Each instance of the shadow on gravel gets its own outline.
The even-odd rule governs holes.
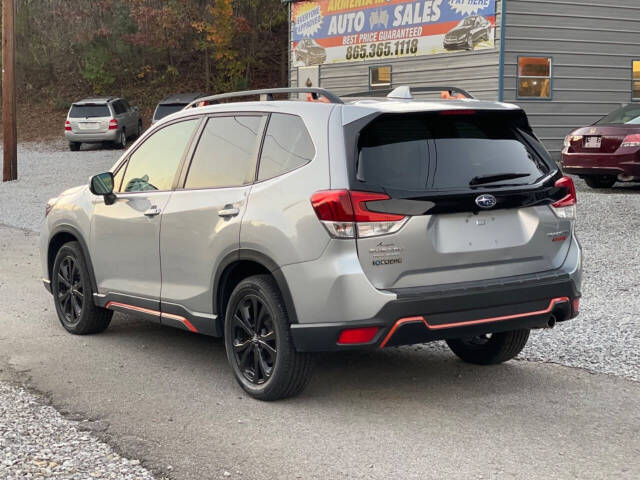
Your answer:
[[[401,404],[428,401],[442,402],[443,406],[468,401],[474,398],[494,396],[498,390],[502,396],[534,389],[539,391],[563,388],[552,377],[525,367],[529,362],[512,361],[502,365],[481,367],[463,363],[441,343],[372,351],[317,354],[315,367],[311,381],[305,391],[298,397],[277,404],[294,404],[321,403],[312,408],[332,408],[335,402],[349,404],[355,399],[365,397],[368,403],[402,408]],[[103,334],[92,337],[92,342],[101,343],[108,351],[114,348],[128,350],[135,355],[144,355],[144,360],[163,369],[171,369],[182,379],[183,385],[191,383],[211,390],[210,394],[219,398],[243,395],[232,376],[227,360],[223,341],[145,322],[122,315],[115,315],[113,325]],[[226,392],[219,391],[223,384]]]

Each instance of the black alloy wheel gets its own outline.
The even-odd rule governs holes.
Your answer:
[[[235,360],[241,372],[248,381],[256,385],[260,385],[266,382],[273,374],[277,358],[277,334],[273,326],[272,314],[267,306],[257,295],[249,294],[239,303],[233,316],[232,328],[233,348]]]
[[[72,327],[78,323],[82,315],[85,299],[81,271],[77,262],[72,256],[66,256],[60,263],[55,280],[57,283],[57,301],[64,316],[63,321]]]
[[[301,392],[309,381],[314,358],[309,354],[296,351],[291,335],[289,315],[277,284],[271,275],[255,275],[242,280],[234,289],[228,301],[225,313],[224,334],[226,354],[236,380],[246,393],[258,400],[271,401],[294,396]]]
[[[57,315],[63,327],[72,334],[83,335],[103,332],[109,325],[114,311],[96,306],[93,301],[93,288],[86,261],[79,243],[73,241],[63,245],[57,253],[53,265],[51,276],[51,286]]]

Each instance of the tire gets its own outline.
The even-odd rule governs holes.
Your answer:
[[[120,131],[118,139],[114,143],[117,149],[125,149],[127,146],[127,137],[125,129],[124,128]]]
[[[312,355],[296,352],[291,338],[288,315],[280,292],[272,277],[268,275],[258,275],[247,278],[239,283],[232,293],[226,309],[224,332],[225,345],[228,361],[239,384],[250,396],[258,400],[271,401],[294,396],[302,391],[310,379],[312,367]]]
[[[66,244],[61,247],[56,256],[52,272],[52,290],[56,311],[63,327],[72,334],[83,335],[99,333],[105,330],[109,325],[113,315],[112,311],[94,306],[93,300],[93,291],[87,266],[79,243],[74,241]]]
[[[475,337],[447,340],[448,347],[462,360],[469,363],[481,365],[487,365],[503,363],[516,357],[522,350],[525,346],[529,337],[530,329],[519,330],[497,333]]]
[[[596,189],[611,188],[616,183],[617,179],[614,175],[591,175],[589,176],[585,176],[584,179],[587,185],[592,188]]]
[[[467,50],[472,51],[474,50],[474,45],[473,38],[471,34],[469,34],[467,40]]]
[[[77,142],[71,142],[70,141],[69,146],[70,151],[79,151],[81,147],[81,143]]]
[[[142,135],[143,128],[141,120],[140,122],[139,120],[138,125],[135,138],[137,139],[138,138]]]

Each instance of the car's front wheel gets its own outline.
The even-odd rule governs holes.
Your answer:
[[[470,33],[467,38],[467,50],[473,50],[474,48],[473,36]]]
[[[526,345],[529,336],[530,330],[526,329],[496,333],[464,338],[447,340],[448,347],[461,359],[465,362],[482,365],[499,364],[512,359],[518,355]]]
[[[595,189],[610,188],[616,183],[617,179],[614,175],[591,175],[583,178],[588,186]]]
[[[289,318],[279,290],[272,277],[268,275],[258,275],[247,278],[239,283],[232,293],[226,309],[224,334],[227,357],[237,381],[248,394],[256,399],[268,401],[291,397],[302,391],[310,378],[312,363],[312,355],[297,352],[293,345],[289,328]]]
[[[102,332],[109,326],[113,313],[109,310],[97,307],[93,303],[93,291],[86,263],[79,242],[69,242],[61,247],[56,256],[52,270],[51,283],[55,306],[58,317],[63,327],[72,334],[83,335]]]

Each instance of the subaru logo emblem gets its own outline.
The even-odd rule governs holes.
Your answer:
[[[492,195],[488,194],[484,194],[480,196],[479,196],[475,199],[475,203],[481,208],[485,209],[489,209],[495,207],[497,203],[497,199]]]

